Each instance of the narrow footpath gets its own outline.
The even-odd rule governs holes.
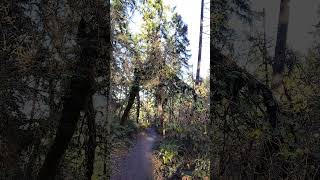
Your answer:
[[[116,174],[111,177],[111,180],[153,180],[153,166],[151,158],[152,156],[152,148],[157,138],[157,134],[155,129],[153,128],[149,128],[144,131],[138,134],[136,143],[127,156],[120,162],[120,166],[119,170],[116,171],[120,172]]]

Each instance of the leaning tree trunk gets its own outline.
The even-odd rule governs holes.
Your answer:
[[[221,101],[225,98],[223,94],[219,93],[218,89],[222,90],[220,83],[215,81],[225,78],[226,74],[235,71],[240,72],[241,76],[240,75],[238,81],[241,81],[241,86],[237,87],[238,93],[243,87],[247,86],[250,93],[260,95],[263,99],[263,104],[266,110],[266,118],[274,131],[277,127],[279,122],[279,108],[277,102],[274,97],[272,92],[266,85],[262,83],[244,69],[240,68],[237,64],[222,54],[221,54],[219,50],[215,48],[211,48],[210,69],[210,123],[209,125],[210,129],[214,129],[214,126],[216,118],[217,117],[215,113],[217,106],[221,105]],[[210,148],[210,177],[216,179],[217,171],[218,167],[215,166],[216,159],[214,151],[215,148],[213,143],[211,143]],[[278,152],[279,148],[277,144],[268,144],[271,150],[271,154]],[[273,139],[274,141],[282,140],[281,137],[274,136]],[[210,139],[214,139],[214,132],[210,131]]]
[[[120,123],[122,125],[124,125],[126,121],[127,120],[131,109],[134,103],[135,98],[139,93],[140,79],[139,75],[137,71],[137,69],[135,69],[135,73],[134,81],[129,93],[128,103],[121,118]]]
[[[281,86],[283,83],[283,74],[285,65],[285,61],[286,53],[285,55],[286,47],[287,33],[288,29],[289,15],[289,1],[291,0],[281,0],[280,7],[279,17],[278,28],[277,38],[275,50],[275,55],[273,65],[272,85],[271,86],[274,92],[278,91]]]
[[[38,176],[38,180],[42,180],[45,179],[49,180],[54,179],[60,162],[76,129],[80,114],[80,111],[84,110],[89,98],[93,95],[94,73],[95,60],[97,55],[96,46],[96,42],[94,38],[97,33],[86,33],[85,30],[86,26],[86,22],[81,18],[78,29],[78,36],[80,44],[81,50],[80,58],[76,65],[76,70],[77,74],[74,74],[71,79],[70,84],[69,90],[64,97],[63,103],[63,107],[61,116],[57,131],[56,136],[52,145],[39,172]]]

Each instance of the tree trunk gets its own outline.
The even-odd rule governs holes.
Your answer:
[[[95,117],[95,113],[93,105],[92,98],[91,98],[88,106],[87,117],[88,132],[89,138],[86,150],[86,178],[89,180],[91,180],[94,168],[95,153],[96,145],[96,130]]]
[[[103,64],[104,70],[103,68],[102,75],[106,78],[105,83],[103,87],[106,91],[106,121],[104,125],[105,127],[103,134],[104,139],[103,150],[103,173],[105,179],[110,179],[111,173],[110,165],[111,159],[110,155],[111,153],[111,119],[109,118],[110,114],[110,102],[111,97],[110,94],[111,90],[110,86],[111,72],[112,50],[111,27],[111,23],[110,12],[111,8],[110,1],[96,0],[96,5],[97,9],[95,18],[97,19],[99,33],[100,47],[99,59],[103,59]]]
[[[55,177],[60,161],[63,156],[74,133],[76,129],[80,114],[80,111],[84,109],[88,101],[89,97],[93,94],[94,72],[95,60],[97,55],[96,48],[96,41],[92,41],[93,36],[92,38],[85,32],[86,24],[83,19],[80,20],[78,31],[78,35],[80,42],[81,52],[79,61],[76,65],[76,70],[77,74],[73,75],[70,84],[69,90],[66,94],[63,101],[63,106],[62,113],[55,138],[53,143],[46,157],[43,165],[40,169],[38,176],[38,180],[44,180],[42,179],[53,180]]]
[[[137,97],[136,96],[137,100],[137,106],[136,117],[136,121],[138,125],[139,123],[140,109],[140,102],[141,104],[140,99],[140,95],[138,90]]]
[[[56,105],[54,101],[55,97],[55,91],[54,87],[56,84],[53,79],[49,79],[48,83],[49,83],[49,109],[50,107],[49,116],[49,120],[52,122],[55,118],[56,114],[58,114]]]
[[[201,6],[200,23],[199,39],[198,56],[197,70],[196,75],[196,80],[195,84],[198,85],[200,84],[200,68],[201,58],[202,46],[202,42],[203,26],[203,22],[204,6],[204,0],[202,0],[201,2]]]
[[[160,131],[162,135],[165,135],[164,122],[164,113],[163,109],[164,97],[163,99],[164,95],[164,91],[163,86],[161,83],[158,86],[156,95],[157,109],[157,118],[160,123]]]
[[[266,108],[266,118],[269,122],[273,131],[277,128],[279,121],[279,110],[277,102],[274,97],[272,91],[264,84],[259,81],[252,75],[243,69],[239,67],[236,63],[221,54],[219,50],[215,48],[211,48],[210,71],[210,126],[209,124],[210,129],[214,129],[214,120],[216,119],[216,115],[214,113],[216,108],[222,100],[223,96],[216,90],[219,88],[219,84],[215,83],[216,79],[223,79],[223,78],[227,72],[236,71],[241,72],[242,76],[239,77],[239,81],[243,81],[241,87],[238,87],[239,91],[242,87],[247,86],[249,91],[255,94],[261,95],[263,99],[263,103]],[[215,163],[214,150],[215,148],[213,143],[211,143],[210,148],[211,153],[210,162],[210,173],[212,178],[216,177],[217,168],[214,163]],[[268,144],[271,150],[271,155],[279,150],[277,144]],[[214,140],[214,133],[210,130],[210,138]],[[279,138],[275,136],[272,140],[276,140]]]
[[[121,118],[120,125],[124,125],[129,115],[131,109],[134,103],[135,98],[139,92],[139,88],[140,78],[136,69],[135,70],[135,76],[134,81],[129,93],[128,103]]]
[[[34,137],[34,141],[32,149],[31,154],[28,161],[26,165],[24,177],[24,179],[32,179],[34,178],[33,174],[34,170],[34,166],[36,159],[39,154],[39,150],[41,142],[41,137]]]
[[[38,154],[38,150],[40,145],[41,139],[38,135],[36,131],[35,130],[33,136],[32,149],[28,161],[25,166],[26,166],[24,172],[24,179],[32,179],[33,173],[33,168],[35,160]],[[36,109],[35,107],[37,99],[37,92],[36,90],[38,89],[40,81],[39,79],[36,79],[35,82],[34,90],[32,107],[30,115],[30,120],[33,121],[34,121],[35,109]],[[33,125],[32,126],[34,129]]]
[[[30,157],[27,163],[25,170],[24,179],[32,179],[34,178],[33,174],[35,165],[36,164],[36,160],[39,155],[40,146],[41,144],[41,140],[43,136],[43,134],[39,134],[39,130],[38,128],[35,132],[35,133],[33,136],[34,141]],[[49,119],[48,117],[49,122],[51,122],[56,121],[56,117],[58,113],[56,110],[56,106],[54,102],[54,84],[55,84],[53,79],[51,79],[47,82],[49,82]],[[32,120],[33,118],[33,114],[31,118]]]
[[[285,64],[285,57],[287,34],[289,18],[289,1],[291,0],[281,0],[280,7],[278,27],[277,38],[275,50],[275,56],[273,66],[272,84],[271,86],[274,92],[278,91],[281,86],[283,83],[283,75]]]
[[[263,61],[264,65],[265,77],[265,83],[268,88],[269,86],[269,80],[268,63],[269,63],[267,59],[267,55],[266,38],[266,12],[264,7],[263,9],[263,31],[264,29],[263,36]]]

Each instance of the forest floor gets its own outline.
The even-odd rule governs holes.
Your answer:
[[[148,128],[137,135],[136,141],[133,147],[129,150],[118,150],[112,154],[113,163],[112,168],[112,172],[111,180],[154,180],[152,179],[158,180],[163,179],[159,175],[157,169],[160,167],[159,162],[154,156],[152,152],[153,150],[153,146],[159,137],[154,128]]]

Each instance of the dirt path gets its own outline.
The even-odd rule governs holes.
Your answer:
[[[152,175],[153,169],[152,170],[153,165],[151,159],[152,153],[152,149],[153,145],[157,138],[157,134],[154,128],[149,128],[137,135],[137,141],[135,145],[130,151],[128,155],[120,162],[119,173],[110,178],[112,179],[110,180],[152,180],[153,178],[153,173]]]

